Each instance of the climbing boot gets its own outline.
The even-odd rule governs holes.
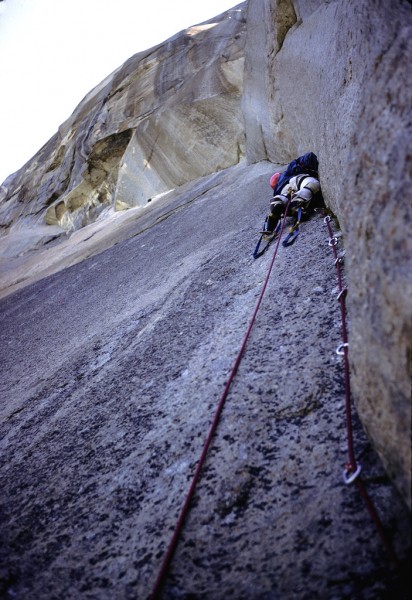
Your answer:
[[[276,228],[279,219],[274,218],[272,214],[269,214],[266,219],[265,221],[263,230],[260,233],[263,235],[272,235]]]

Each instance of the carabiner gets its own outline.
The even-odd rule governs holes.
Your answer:
[[[348,474],[349,469],[346,466],[342,473],[344,484],[348,485],[354,482],[361,472],[362,468],[360,464],[358,464],[356,470],[353,472]]]
[[[348,290],[346,287],[342,289],[337,296],[337,301],[340,301],[341,297],[346,297]]]
[[[337,347],[336,352],[336,354],[340,356],[343,356],[344,354],[343,348],[347,348],[349,347],[349,343],[342,343]]]

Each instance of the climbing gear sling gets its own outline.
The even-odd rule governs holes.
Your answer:
[[[269,217],[266,217],[262,231],[260,233],[260,237],[254,251],[253,256],[255,259],[263,255],[269,248],[271,244],[277,236],[281,228],[282,223],[280,219],[273,231],[269,231],[265,229],[267,225]]]
[[[261,257],[269,248],[274,239],[276,238],[281,228],[283,229],[282,220],[285,221],[285,216],[281,214],[281,218],[273,231],[267,231],[266,228],[268,223],[269,215],[265,220],[263,228],[253,254],[254,259]],[[302,208],[298,207],[296,210],[296,218],[294,224],[289,229],[288,233],[281,244],[286,247],[292,245],[296,239],[300,231],[299,227],[302,219]]]
[[[253,314],[243,341],[219,402],[187,495],[177,521],[173,534],[162,563],[152,592],[149,598],[151,600],[158,600],[177,546],[203,466],[220,418],[230,387],[239,367],[249,337],[266,290],[276,257],[290,204],[290,199],[286,205],[284,217],[280,223],[279,235],[271,263]],[[349,368],[347,358],[348,347],[344,306],[346,291],[341,285],[340,262],[336,249],[337,239],[333,234],[329,223],[330,216],[324,219],[328,227],[330,236],[329,243],[333,248],[335,256],[335,264],[338,270],[339,290],[338,300],[341,304],[343,335],[343,342],[339,347],[339,352],[345,356],[346,404],[348,434],[349,464],[345,470],[344,480],[346,484],[355,483],[359,489],[384,544],[393,562],[399,565],[399,561],[393,548],[384,531],[378,515],[368,494],[364,483],[359,475],[360,471],[353,452],[353,445],[349,401],[350,394],[349,387]],[[298,223],[301,216],[298,215]]]
[[[288,233],[284,239],[282,243],[283,246],[289,246],[293,244],[297,237],[299,233],[299,226],[301,222],[302,214],[302,208],[300,207],[296,210],[297,214],[295,222],[290,228]]]
[[[350,381],[350,372],[348,354],[349,345],[348,340],[346,320],[346,308],[345,301],[347,294],[347,288],[343,287],[341,269],[343,258],[339,256],[337,250],[338,238],[334,236],[330,222],[331,218],[328,214],[326,217],[324,212],[321,208],[319,211],[324,218],[324,222],[328,229],[329,236],[328,243],[332,248],[335,260],[334,263],[336,267],[339,292],[337,296],[337,300],[340,304],[342,328],[342,341],[337,348],[336,353],[344,358],[345,388],[345,404],[348,452],[348,461],[345,466],[342,474],[344,483],[348,485],[355,483],[364,501],[366,507],[390,559],[395,566],[400,567],[400,562],[391,541],[387,535],[374,504],[367,491],[366,486],[361,476],[361,465],[357,462],[355,454],[353,437],[352,422]]]

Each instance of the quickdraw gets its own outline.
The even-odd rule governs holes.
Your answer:
[[[364,482],[361,476],[361,466],[356,459],[353,440],[351,407],[350,376],[348,353],[349,344],[348,339],[346,321],[346,310],[345,301],[347,294],[347,288],[343,286],[341,268],[343,261],[343,257],[338,255],[337,246],[339,242],[339,238],[333,235],[331,224],[331,217],[320,210],[320,212],[324,217],[324,222],[327,226],[329,235],[328,244],[332,248],[334,256],[334,262],[337,273],[339,292],[337,298],[340,305],[342,326],[342,340],[335,353],[344,358],[345,384],[345,404],[347,433],[348,455],[349,459],[343,470],[342,475],[344,483],[348,485],[355,483],[363,499],[367,509],[390,559],[397,566],[401,565],[392,544],[386,533],[382,523],[373,502],[368,493]]]
[[[284,218],[280,220],[279,234],[275,250],[258,300],[240,349],[218,404],[213,421],[208,434],[189,489],[178,518],[173,534],[162,563],[152,592],[149,597],[150,600],[157,600],[160,595],[168,570],[176,549],[194,493],[204,463],[231,385],[239,366],[251,331],[259,309],[274,265],[290,203],[290,199],[285,210]],[[344,341],[338,349],[340,354],[344,351],[345,360],[346,400],[348,436],[349,461],[346,465],[342,475],[345,484],[355,483],[364,499],[366,505],[392,561],[399,566],[399,561],[391,544],[386,535],[376,510],[368,494],[364,483],[360,475],[361,467],[356,462],[353,448],[352,431],[349,400],[350,393],[349,382],[349,370],[347,358],[348,343],[346,334],[345,313],[344,305],[346,293],[342,293],[343,289],[340,270],[342,261],[338,259],[336,248],[337,241],[331,243],[335,257],[335,264],[338,271],[339,289],[340,289],[339,300],[341,307],[342,315],[343,337]],[[334,239],[330,223],[330,216],[324,218],[329,230],[330,240]],[[298,214],[297,222],[299,223],[301,215]],[[259,250],[257,245],[255,253]],[[261,238],[265,235],[262,233]]]

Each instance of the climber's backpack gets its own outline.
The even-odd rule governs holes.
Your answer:
[[[318,161],[317,157],[312,151],[297,158],[290,162],[285,171],[281,173],[278,182],[274,191],[274,195],[279,194],[282,189],[290,180],[294,176],[304,173],[317,177],[318,175]]]

